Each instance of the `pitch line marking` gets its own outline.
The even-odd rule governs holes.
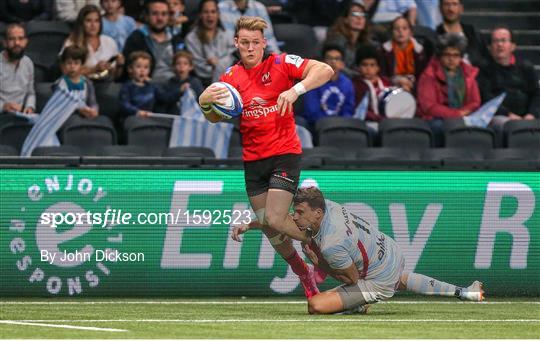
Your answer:
[[[291,305],[306,304],[306,301],[63,301],[59,302],[49,301],[0,301],[0,305],[73,305],[128,304],[145,304],[152,305],[156,304],[169,305],[239,305]],[[516,301],[472,302],[465,302],[457,301],[453,302],[441,301],[386,301],[377,303],[378,304],[397,304],[395,305],[404,304],[427,304],[431,305],[435,304],[448,305],[478,304],[483,305],[514,304],[526,304],[539,305],[540,301]]]
[[[89,327],[54,324],[44,323],[39,323],[27,321],[18,321],[4,320],[0,320],[0,323],[6,324],[21,325],[35,326],[44,327],[58,328],[69,329],[86,330],[93,331],[119,332],[125,332],[128,331],[123,329],[107,328]],[[38,322],[48,322],[48,320],[42,320]],[[53,322],[55,321],[50,321]]]
[[[473,323],[483,322],[500,323],[540,323],[540,319],[449,319],[363,319],[331,319],[327,318],[315,319],[309,319],[95,319],[83,320],[79,319],[75,320],[17,320],[24,323],[46,322],[69,323],[92,322],[90,323],[111,322],[129,322],[172,323],[231,323],[246,322],[251,323],[274,322],[286,323],[303,322],[362,322],[366,323],[373,322],[390,322],[401,323],[422,322],[445,323],[454,323],[458,322]]]

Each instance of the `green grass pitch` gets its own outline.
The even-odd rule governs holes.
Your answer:
[[[506,298],[490,299],[485,303],[464,303],[455,300],[411,297],[397,297],[385,303],[373,305],[367,315],[339,315],[311,316],[307,314],[306,303],[300,300],[211,298],[201,299],[57,299],[53,300],[35,299],[4,299],[0,301],[0,338],[76,338],[80,339],[147,338],[315,338],[319,339],[350,338],[458,338],[523,339],[540,337],[540,301],[536,298]]]

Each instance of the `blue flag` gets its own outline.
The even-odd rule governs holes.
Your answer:
[[[369,92],[366,92],[366,93],[356,108],[353,117],[361,120],[365,120],[367,114],[369,103]]]
[[[491,120],[506,97],[506,93],[502,93],[502,94],[494,98],[487,102],[474,112],[464,117],[464,121],[467,126],[474,126],[484,128],[488,126]]]

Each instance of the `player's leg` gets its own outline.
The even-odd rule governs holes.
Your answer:
[[[261,223],[265,226],[262,230],[270,242],[272,246],[290,266],[293,272],[298,276],[303,287],[306,297],[309,298],[319,293],[315,280],[313,268],[307,265],[292,244],[292,240],[285,235],[274,230],[264,223],[265,210],[267,193],[266,192],[255,196],[249,197],[252,208],[255,212],[260,223]]]
[[[430,295],[456,297],[463,300],[482,301],[484,298],[483,284],[478,281],[473,282],[469,287],[464,288],[451,284],[420,274],[409,272],[404,272],[401,277],[398,289],[410,291],[424,295]]]
[[[349,313],[366,313],[369,303],[375,303],[379,300],[378,295],[380,294],[370,281],[366,281],[361,279],[356,284],[350,285],[342,285],[328,291],[323,292],[308,299],[308,312],[311,314],[332,314],[344,312]]]

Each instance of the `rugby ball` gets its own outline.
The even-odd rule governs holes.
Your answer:
[[[242,99],[238,91],[231,85],[225,82],[216,82],[211,84],[211,86],[228,89],[228,95],[225,99],[225,105],[220,105],[216,103],[213,103],[212,106],[213,111],[218,115],[223,117],[227,119],[231,119],[239,116],[242,112],[243,108],[243,104]]]

